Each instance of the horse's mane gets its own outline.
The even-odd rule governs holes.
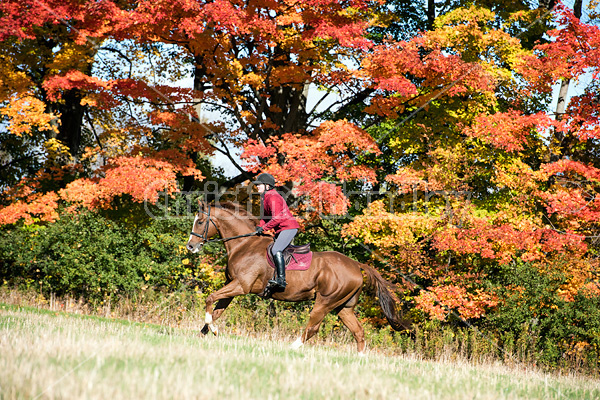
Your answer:
[[[236,215],[242,216],[251,222],[255,226],[259,224],[259,219],[238,203],[229,201],[224,202],[219,202],[216,206],[223,209],[228,210],[232,212]]]

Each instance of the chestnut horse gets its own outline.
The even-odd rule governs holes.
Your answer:
[[[396,330],[409,329],[409,324],[398,316],[395,307],[397,300],[388,288],[390,284],[372,267],[358,262],[338,252],[333,251],[313,252],[312,264],[309,269],[304,271],[286,271],[287,285],[284,291],[272,293],[271,297],[276,300],[296,302],[307,300],[315,300],[306,329],[291,347],[298,348],[307,340],[316,334],[326,314],[335,312],[353,335],[360,353],[365,351],[364,329],[354,313],[363,285],[363,277],[361,270],[365,271],[370,285],[376,287],[379,302],[390,325]],[[215,206],[200,202],[200,209],[195,218],[187,249],[195,254],[212,237],[219,234],[226,247],[228,258],[225,286],[209,295],[206,300],[205,324],[201,332],[205,334],[210,331],[217,335],[219,331],[213,322],[219,318],[235,296],[250,294],[260,295],[273,275],[273,269],[268,264],[266,258],[266,249],[273,239],[268,236],[257,236],[254,231],[259,220],[235,203],[226,202]]]

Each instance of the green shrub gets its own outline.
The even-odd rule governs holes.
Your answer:
[[[488,315],[484,324],[488,331],[501,338],[505,356],[511,357],[515,355],[521,360],[535,363],[550,367],[572,366],[574,359],[585,369],[598,369],[597,349],[600,344],[600,297],[578,293],[572,301],[568,301],[559,295],[561,286],[567,282],[565,276],[558,272],[559,268],[548,268],[543,273],[533,265],[522,263],[516,263],[504,268],[499,276],[502,284],[497,290],[499,297],[504,300],[496,311]]]
[[[0,242],[0,277],[4,282],[39,288],[44,292],[84,298],[92,302],[98,302],[113,296],[131,296],[149,288],[157,290],[179,290],[182,284],[203,288],[210,285],[216,286],[222,284],[222,278],[216,276],[206,265],[201,257],[192,257],[185,248],[190,220],[149,220],[147,224],[137,224],[132,229],[132,224],[110,219],[97,213],[86,212],[77,215],[65,214],[56,222],[45,225],[17,226],[4,230]]]

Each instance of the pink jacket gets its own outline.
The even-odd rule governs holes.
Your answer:
[[[264,214],[264,219],[260,221],[260,225],[265,230],[275,229],[276,234],[287,229],[298,229],[299,225],[297,221],[290,211],[284,199],[275,189],[264,192],[263,202]]]

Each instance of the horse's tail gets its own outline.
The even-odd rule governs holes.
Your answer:
[[[361,264],[361,268],[365,271],[368,279],[368,285],[376,289],[376,294],[385,316],[392,328],[397,331],[406,330],[410,330],[412,325],[411,321],[399,315],[396,309],[396,305],[400,302],[396,295],[389,288],[393,285],[383,278],[377,270],[370,266],[365,264]]]

